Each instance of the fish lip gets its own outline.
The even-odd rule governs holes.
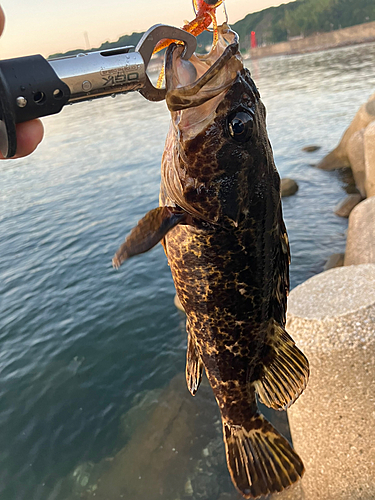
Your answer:
[[[178,77],[175,70],[175,60],[182,55],[184,49],[182,45],[172,44],[167,49],[165,60],[165,70],[166,86],[167,90],[166,99],[167,104],[170,111],[177,111],[192,107],[196,107],[218,95],[229,88],[235,78],[228,77],[227,81],[221,83],[217,86],[209,89],[205,88],[220,72],[229,61],[233,58],[241,59],[239,52],[239,39],[237,33],[233,32],[225,23],[219,27],[219,37],[229,44],[223,51],[201,76],[192,83],[184,86],[178,85]],[[215,49],[211,49],[210,53],[202,56],[193,55],[189,62],[195,66],[200,62],[209,62],[216,57]],[[197,97],[201,90],[201,97]]]

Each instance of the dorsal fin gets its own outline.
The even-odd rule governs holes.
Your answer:
[[[119,268],[124,261],[133,256],[146,252],[152,248],[163,239],[166,234],[174,227],[180,223],[185,222],[187,217],[187,213],[179,208],[173,207],[159,207],[150,211],[140,220],[135,228],[131,232],[114,256],[112,263],[115,268]]]

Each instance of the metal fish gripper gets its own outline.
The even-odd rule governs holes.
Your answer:
[[[155,47],[160,40],[171,39],[183,42],[186,46],[182,57],[189,60],[197,46],[196,38],[192,34],[173,26],[158,24],[146,31],[137,45],[87,53],[47,60],[41,55],[28,56],[0,61],[0,149],[5,158],[10,158],[16,154],[17,143],[16,134],[16,124],[60,112],[65,105],[106,96],[138,91],[149,101],[159,101],[165,99],[166,89],[156,88],[151,82],[146,71]]]

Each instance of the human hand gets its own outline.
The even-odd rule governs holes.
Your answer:
[[[17,148],[16,155],[12,158],[19,158],[31,154],[42,140],[44,131],[42,122],[38,119],[22,123],[16,125],[17,141]],[[4,13],[0,6],[0,35],[2,34],[4,27],[5,22],[5,18]],[[0,159],[3,159],[3,156],[0,152]]]

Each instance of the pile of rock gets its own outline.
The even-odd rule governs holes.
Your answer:
[[[337,147],[319,163],[319,167],[328,170],[351,167],[358,191],[356,199],[352,195],[340,209],[350,211],[346,251],[345,256],[335,255],[327,267],[344,266],[318,274],[293,290],[288,301],[288,313],[287,330],[309,358],[311,373],[310,381],[305,392],[291,409],[289,415],[292,436],[294,444],[305,462],[306,474],[302,481],[305,499],[342,500],[349,498],[375,499],[375,297],[375,93],[366,104],[362,106]]]
[[[349,217],[349,223],[346,252],[345,256],[335,253],[326,264],[325,269],[340,266],[375,262],[375,94],[373,94],[366,103],[361,106],[337,147],[321,160],[317,167],[326,170],[351,169],[356,188],[356,192],[350,194],[335,207],[335,214],[342,217]]]
[[[317,167],[326,170],[333,170],[349,168],[351,169],[356,187],[356,192],[352,193],[337,206],[335,210],[336,215],[344,217],[349,217],[352,209],[366,197],[371,197],[375,195],[375,94],[373,94],[366,103],[361,106],[350,125],[345,132],[338,146],[319,162]]]
[[[338,146],[325,157],[320,162],[316,167],[326,170],[334,170],[347,167],[351,167],[358,187],[361,193],[365,196],[366,191],[372,189],[371,193],[367,192],[367,196],[372,196],[375,192],[375,145],[374,141],[375,133],[375,124],[373,123],[375,119],[375,92],[364,105],[361,106],[350,125],[345,132]],[[365,188],[365,180],[367,177],[367,190]]]

